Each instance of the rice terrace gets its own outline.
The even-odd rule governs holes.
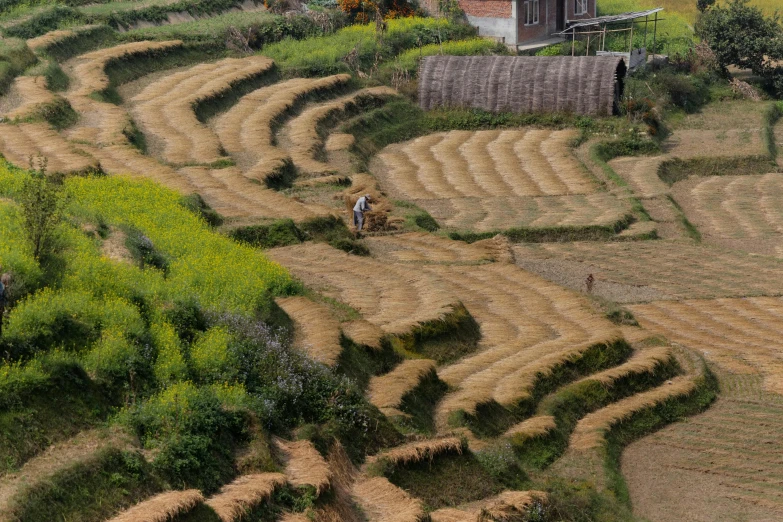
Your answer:
[[[0,0],[0,522],[714,522],[783,521],[783,101],[783,3],[779,0],[174,0]]]

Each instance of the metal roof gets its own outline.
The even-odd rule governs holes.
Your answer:
[[[650,15],[663,11],[664,7],[659,7],[657,8],[643,11],[623,13],[621,14],[604,16],[590,19],[584,19],[568,22],[572,24],[565,30],[556,34],[566,34],[577,28],[586,26],[601,25],[609,23],[621,22],[649,16]]]

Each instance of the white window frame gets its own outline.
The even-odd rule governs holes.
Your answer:
[[[525,25],[527,26],[538,25],[540,22],[540,0],[526,0],[524,3]]]
[[[575,0],[575,10],[574,12],[575,16],[580,16],[588,13],[588,8],[589,0]]]

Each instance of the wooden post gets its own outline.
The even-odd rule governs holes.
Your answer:
[[[590,38],[591,38],[589,32],[587,36],[586,54],[585,56],[589,56]]]
[[[575,30],[572,29],[572,57],[576,56],[575,55]]]
[[[658,16],[658,12],[656,12],[655,15],[654,27],[653,44],[653,63],[655,60],[655,55],[657,51],[657,28]]]
[[[607,33],[607,26],[608,25],[604,24],[603,29],[602,42],[601,46],[601,50],[603,51],[607,50],[605,48]]]

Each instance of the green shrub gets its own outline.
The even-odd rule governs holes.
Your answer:
[[[207,330],[196,339],[191,348],[190,355],[195,375],[203,382],[229,382],[234,380],[239,366],[232,356],[231,346],[234,340],[227,328],[218,326]]]
[[[117,393],[127,390],[133,396],[145,390],[151,383],[151,354],[147,353],[133,341],[128,338],[125,333],[117,328],[103,330],[100,338],[84,357],[85,367],[94,377],[96,382],[113,392]]]
[[[709,88],[699,77],[691,75],[676,74],[669,72],[661,72],[655,75],[654,83],[660,86],[668,95],[670,100],[673,105],[682,109],[689,113],[695,112],[709,101]]]
[[[162,385],[168,385],[178,381],[186,380],[188,376],[188,369],[186,361],[182,351],[182,346],[176,330],[172,325],[164,321],[154,322],[150,325],[150,335],[155,347],[157,350],[157,356],[154,363],[153,372],[158,383]]]
[[[253,246],[265,249],[301,243],[303,239],[292,219],[282,219],[267,225],[253,225],[233,229],[228,236],[235,240]]]
[[[183,196],[181,203],[187,209],[204,219],[204,221],[214,228],[223,224],[223,218],[207,204],[199,194],[194,193],[187,196]]]
[[[224,408],[215,391],[207,387],[197,387],[189,382],[174,384],[142,404],[132,408],[123,414],[122,420],[134,429],[146,447],[157,451],[153,463],[154,468],[174,487],[196,487],[208,493],[216,490],[233,476],[233,450],[237,444],[248,439],[246,428],[248,419],[243,412]]]
[[[4,34],[8,36],[26,39],[31,39],[57,29],[66,25],[76,25],[86,22],[86,18],[77,10],[71,7],[59,5],[55,5],[45,9],[18,23],[13,25],[7,26],[3,29]]]
[[[414,217],[414,221],[417,226],[429,232],[435,232],[440,229],[440,227],[433,217],[427,213],[421,213],[423,214],[418,214]]]

